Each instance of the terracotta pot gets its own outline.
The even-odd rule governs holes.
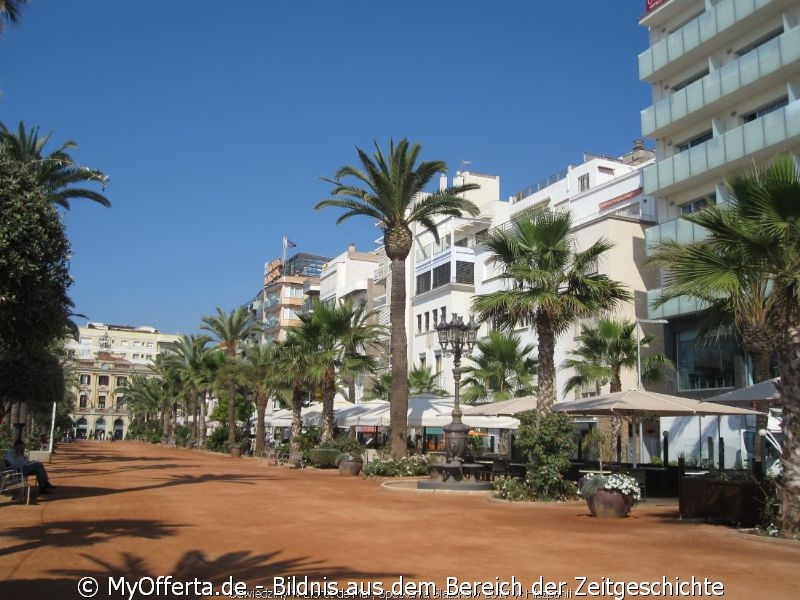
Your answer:
[[[362,461],[350,460],[341,460],[338,465],[338,469],[341,475],[354,476],[358,475],[360,473],[362,466]]]
[[[235,457],[241,457],[242,453],[242,449],[238,447],[230,447],[229,450],[230,456]]]
[[[586,498],[587,505],[592,515],[601,518],[618,518],[627,517],[633,505],[633,498],[620,492],[604,490],[597,490],[593,496]]]

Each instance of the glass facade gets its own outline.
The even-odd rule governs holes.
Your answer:
[[[737,350],[733,339],[728,336],[720,337],[712,341],[697,341],[697,329],[676,333],[675,342],[677,358],[678,384],[679,390],[684,391],[703,389],[727,388],[734,387],[734,359]]]

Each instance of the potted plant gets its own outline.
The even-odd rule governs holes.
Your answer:
[[[354,476],[359,474],[363,465],[363,450],[361,446],[355,439],[349,438],[341,444],[342,452],[335,458],[335,463],[341,475],[350,475]]]
[[[238,442],[230,443],[226,443],[227,449],[230,456],[235,457],[241,457],[242,453],[242,444]]]
[[[578,482],[578,494],[586,499],[587,506],[593,516],[605,518],[626,517],[635,503],[641,500],[641,491],[635,478],[629,475],[618,473],[607,475],[596,473],[589,473]]]

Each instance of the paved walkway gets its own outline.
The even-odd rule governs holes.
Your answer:
[[[335,471],[294,470],[268,465],[260,459],[235,459],[215,454],[136,443],[80,442],[61,446],[48,469],[58,490],[32,506],[10,505],[6,496],[0,505],[0,599],[14,599],[105,597],[132,598],[182,598],[230,592],[233,582],[254,591],[262,585],[302,597],[313,591],[345,589],[348,582],[372,582],[372,590],[399,591],[397,585],[422,587],[427,581],[438,584],[438,591],[447,592],[448,576],[476,591],[471,582],[488,583],[497,596],[508,592],[523,597],[539,579],[575,593],[584,578],[600,587],[594,597],[612,598],[618,582],[691,582],[691,578],[722,583],[725,599],[796,598],[794,574],[800,561],[800,543],[759,538],[729,528],[677,521],[676,505],[655,500],[637,508],[627,520],[601,520],[590,517],[583,502],[526,505],[501,503],[483,497],[389,492],[376,481],[341,477]],[[183,586],[168,586],[156,577],[170,575]],[[133,584],[139,584],[138,593],[130,593]]]

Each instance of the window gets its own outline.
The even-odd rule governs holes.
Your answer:
[[[118,410],[122,409],[124,396],[122,395],[117,395],[115,401],[115,406],[117,410]]]
[[[672,86],[672,91],[677,91],[684,88],[701,79],[710,73],[707,68]]]
[[[147,342],[146,345],[147,348],[153,348],[153,342]]]
[[[442,371],[442,356],[440,352],[436,352],[434,357],[435,363],[435,373],[433,374],[439,375]]]
[[[679,153],[689,149],[705,142],[712,139],[713,135],[711,129],[702,134],[685,142],[676,145],[677,151]]]
[[[424,315],[425,327],[425,331],[429,331],[430,329],[430,313],[425,311]]]
[[[700,211],[707,207],[715,204],[715,196],[712,194],[695,199],[680,206],[681,214],[683,215],[692,214]]]
[[[283,307],[283,319],[288,320],[296,320],[300,317],[298,317],[296,309],[291,307]]]
[[[456,261],[456,282],[464,284],[474,284],[474,263],[463,261]]]
[[[109,376],[107,375],[102,375],[98,376],[98,385],[101,386],[108,386],[109,384]]]
[[[121,342],[121,346],[124,347],[128,347],[129,343],[129,341],[127,340],[122,340]]]
[[[88,374],[81,374],[80,377],[80,384],[83,385],[90,385],[90,377],[92,377]]]
[[[98,408],[103,409],[106,407],[106,397],[105,395],[101,395],[99,396],[98,397]]]
[[[422,331],[422,314],[418,314],[417,317],[417,333],[421,333]]]
[[[433,322],[433,326],[435,329],[438,323],[438,312],[437,310],[433,310],[432,313]]]
[[[440,308],[440,321],[442,322],[446,322],[446,306],[445,308],[444,306]]]
[[[742,116],[742,123],[748,123],[757,119],[767,114],[785,107],[788,103],[788,97],[784,97],[777,101],[759,109],[751,112]]]
[[[425,272],[417,276],[416,282],[417,294],[421,294],[430,290],[431,288],[431,272]]]
[[[140,348],[142,345],[143,344],[139,341],[134,341],[134,345],[133,343],[134,348]]]
[[[437,288],[447,284],[450,282],[450,263],[448,262],[433,269],[433,288]]]
[[[598,169],[599,172],[604,174],[613,176],[615,172],[613,168],[603,166],[599,166]]]
[[[116,386],[118,387],[122,387],[127,386],[127,377],[123,376],[120,376],[116,378]]]
[[[580,176],[578,182],[579,180],[579,187],[581,192],[587,191],[590,187],[589,182],[589,174],[587,173],[585,174]]]
[[[734,381],[734,363],[735,345],[733,339],[727,336],[721,336],[713,343],[701,343],[696,341],[697,335],[696,329],[677,333],[675,338],[677,357],[678,385],[680,390],[711,389],[733,387]]]
[[[86,408],[88,404],[88,396],[85,394],[81,394],[79,398],[79,407],[82,408]]]

